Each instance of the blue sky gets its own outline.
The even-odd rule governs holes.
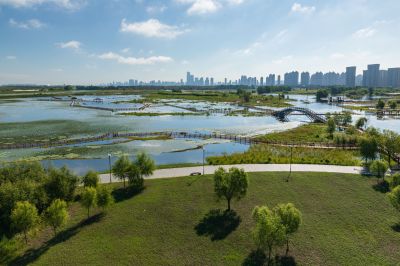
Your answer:
[[[212,76],[218,80],[225,78],[236,79],[242,74],[260,77],[270,73],[282,74],[287,71],[344,71],[345,66],[356,65],[359,73],[370,63],[381,63],[383,68],[400,66],[400,0],[394,0],[236,0],[0,0],[0,84],[19,83],[64,84],[93,84],[113,81],[124,81],[132,78],[146,81],[156,79],[175,81],[185,77],[187,70],[198,76]]]

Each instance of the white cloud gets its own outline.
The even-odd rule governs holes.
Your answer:
[[[10,25],[17,28],[28,29],[38,29],[42,28],[46,26],[46,24],[36,19],[32,19],[25,21],[17,21],[13,19],[10,19],[9,22]]]
[[[15,60],[18,58],[16,56],[10,55],[5,57],[7,58],[5,59],[10,60]]]
[[[187,14],[190,15],[201,15],[210,13],[214,13],[222,8],[227,5],[239,5],[245,2],[245,0],[174,0],[177,2],[183,4],[190,4],[190,6],[187,10]]]
[[[125,48],[120,51],[123,53],[128,53],[130,50],[130,48]]]
[[[288,55],[272,61],[275,64],[286,64],[293,59],[293,56],[289,55]]]
[[[112,60],[117,62],[121,64],[136,65],[149,65],[157,63],[166,63],[171,62],[174,60],[170,57],[164,56],[153,56],[145,58],[143,57],[138,58],[132,57],[125,57],[116,53],[110,52],[102,54],[97,57],[104,60]]]
[[[71,9],[77,9],[84,5],[86,2],[86,0],[0,0],[0,5],[4,5],[11,6],[15,8],[21,8],[32,7],[45,4],[52,4],[62,8],[73,10]]]
[[[353,37],[360,38],[366,38],[374,36],[376,32],[376,29],[372,27],[367,27],[359,30],[354,33],[353,32]]]
[[[82,44],[78,41],[73,41],[75,40],[67,42],[61,43],[57,43],[56,45],[61,48],[66,49],[78,50],[80,49]]]
[[[330,58],[333,59],[341,59],[345,57],[345,55],[341,53],[334,53],[330,55]]]
[[[315,6],[304,6],[298,3],[294,3],[291,8],[291,12],[294,13],[306,14],[310,14],[314,12],[316,10]]]
[[[161,23],[158,19],[150,19],[146,21],[142,22],[129,23],[124,19],[122,19],[120,31],[123,32],[133,33],[141,35],[148,37],[153,37],[169,39],[173,39],[182,34],[188,31],[177,26],[173,26]]]
[[[162,13],[168,8],[164,5],[153,5],[155,6],[150,6],[146,7],[146,12],[152,14],[158,13]]]
[[[235,52],[235,54],[240,55],[250,55],[254,54],[255,50],[263,45],[262,44],[262,43],[257,41],[255,42],[250,44],[247,48],[243,49],[241,49]]]

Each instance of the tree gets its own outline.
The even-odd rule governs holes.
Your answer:
[[[81,196],[81,205],[87,209],[87,214],[89,219],[90,215],[90,208],[95,207],[96,207],[97,203],[97,192],[95,188],[91,187],[86,187]]]
[[[368,162],[368,160],[375,160],[378,152],[378,144],[376,139],[371,137],[364,137],[366,138],[361,138],[360,143],[360,153],[363,158],[364,158],[366,163]]]
[[[394,208],[395,207],[399,212],[400,210],[400,186],[398,186],[391,191],[388,195],[390,201]]]
[[[134,163],[138,168],[141,176],[143,177],[152,175],[154,170],[155,170],[155,164],[153,159],[146,154],[144,153],[140,153],[137,157]]]
[[[327,131],[331,139],[333,136],[333,135],[336,130],[336,124],[333,118],[331,117],[330,117],[327,122]]]
[[[285,228],[276,212],[271,211],[267,206],[258,206],[254,208],[252,216],[256,223],[255,227],[252,232],[254,241],[257,246],[258,250],[264,251],[268,249],[268,263],[270,262],[272,254],[274,247],[280,246],[284,243],[285,239]]]
[[[356,122],[355,127],[358,129],[363,129],[365,127],[368,120],[367,118],[363,117],[359,118]]]
[[[29,231],[36,227],[39,221],[39,217],[38,212],[35,206],[27,201],[23,201],[21,202],[17,202],[14,209],[12,210],[11,217],[12,224],[13,228],[19,232],[21,232],[24,234],[25,242],[28,243],[27,235]]]
[[[103,211],[114,203],[114,200],[111,193],[111,190],[107,187],[103,185],[97,188],[97,206],[101,207],[103,210]]]
[[[397,107],[397,101],[393,101],[395,100],[389,102],[389,107],[392,109],[396,109]]]
[[[248,178],[246,173],[243,169],[239,169],[234,167],[229,169],[229,172],[227,172],[222,168],[220,168],[214,172],[214,189],[216,194],[218,198],[226,198],[228,206],[227,210],[230,211],[232,206],[230,204],[232,199],[235,198],[238,200],[245,196],[247,191],[248,185]]]
[[[346,126],[352,123],[352,116],[350,112],[348,111],[344,111],[342,115],[341,120],[343,126]]]
[[[373,161],[370,166],[370,170],[374,176],[375,176],[379,179],[380,178],[384,179],[384,177],[388,169],[388,165],[385,161],[379,160],[375,160],[377,161]]]
[[[376,103],[376,108],[381,110],[384,109],[385,105],[385,102],[381,99],[379,99],[377,105]]]
[[[58,234],[57,233],[57,229],[65,225],[69,217],[69,215],[67,209],[67,205],[65,201],[59,199],[55,199],[52,203],[45,211],[43,216],[46,223],[47,224],[53,228],[54,235]]]
[[[400,150],[400,139],[399,135],[395,132],[390,130],[383,130],[383,134],[382,134],[380,139],[381,141],[381,151],[387,155],[388,163],[390,168],[391,163],[391,159],[395,157],[396,155]]]
[[[329,94],[327,90],[323,89],[324,90],[318,90],[316,94],[316,101],[319,102],[323,99],[321,98],[325,98],[329,96]]]
[[[273,210],[280,218],[281,222],[283,225],[285,229],[286,241],[286,255],[288,254],[289,250],[289,236],[296,232],[298,229],[301,223],[301,214],[299,210],[291,203],[286,203],[288,204],[280,204],[273,209]]]
[[[84,186],[85,187],[97,187],[99,182],[99,178],[98,173],[93,171],[90,171],[86,173],[86,175],[82,178],[82,182]]]
[[[46,192],[51,200],[60,199],[67,201],[71,201],[73,198],[75,190],[78,184],[79,179],[76,175],[72,174],[68,168],[64,167],[58,169],[52,168],[49,172],[49,177],[45,185]]]
[[[139,190],[143,188],[144,181],[140,168],[135,164],[133,163],[128,167],[126,175],[128,179],[129,185],[132,188]]]
[[[126,156],[121,156],[114,164],[112,168],[112,170],[114,174],[118,179],[123,180],[124,184],[124,189],[125,187],[125,181],[127,177],[127,173],[129,166],[130,168],[131,163],[128,157]]]
[[[390,183],[390,187],[393,189],[398,186],[400,186],[400,174],[398,173],[393,175]]]

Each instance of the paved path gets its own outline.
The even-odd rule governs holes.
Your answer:
[[[205,174],[213,174],[215,170],[221,167],[228,169],[232,167],[236,167],[244,169],[247,172],[289,172],[290,166],[289,164],[242,164],[238,165],[234,165],[212,166],[208,165],[204,167],[205,171]],[[316,165],[296,164],[292,164],[292,172],[324,172],[335,173],[358,174],[362,172],[363,168],[356,166],[346,166],[324,165]],[[153,175],[146,178],[147,179],[171,178],[175,177],[188,176],[192,173],[195,172],[203,173],[203,166],[197,166],[195,167],[174,168],[166,169],[161,169],[154,171]],[[100,177],[101,183],[108,183],[110,180],[110,174],[101,174]],[[121,182],[113,176],[112,176],[112,182]]]

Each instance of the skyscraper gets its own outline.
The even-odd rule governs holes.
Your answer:
[[[348,87],[355,87],[356,85],[356,66],[346,67],[346,81],[345,85]]]
[[[366,79],[368,88],[369,87],[378,87],[379,85],[379,71],[380,65],[378,64],[370,64],[372,65],[368,65],[367,79]]]
[[[301,81],[300,83],[301,85],[306,87],[310,85],[310,76],[309,72],[302,72],[301,75]]]
[[[260,84],[258,85],[263,86],[264,86],[264,78],[262,77],[260,77]]]
[[[400,88],[400,68],[389,68],[388,71],[388,83],[387,85],[394,88]]]
[[[284,85],[289,86],[298,86],[299,76],[299,72],[295,71],[289,73],[285,73],[284,78]]]
[[[277,82],[277,86],[280,86],[281,84],[281,75],[278,75]]]

